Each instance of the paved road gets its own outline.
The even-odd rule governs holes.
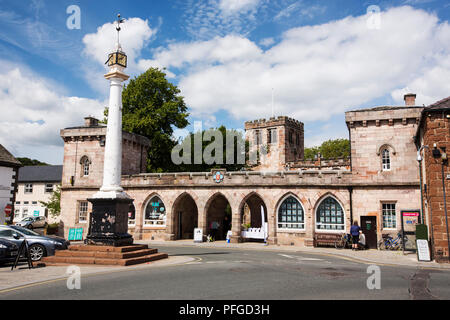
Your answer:
[[[266,251],[189,247],[159,246],[160,251],[175,255],[186,255],[196,257],[197,261],[175,266],[118,272],[108,274],[81,276],[81,290],[67,290],[66,281],[58,281],[6,292],[0,294],[0,299],[161,299],[223,300],[248,299],[252,300],[281,299],[285,300],[298,299],[450,299],[450,271],[420,269],[408,267],[380,266],[381,274],[381,290],[368,290],[366,281],[370,275],[366,272],[369,265],[358,262],[326,255],[309,254],[293,252]]]

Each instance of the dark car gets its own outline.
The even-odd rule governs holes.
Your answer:
[[[53,236],[43,236],[29,229],[18,226],[0,226],[0,238],[14,243],[19,247],[25,238],[28,242],[30,254],[32,261],[37,261],[41,260],[45,256],[51,256],[55,254],[55,250],[63,250],[68,248],[70,242],[61,237]]]
[[[0,265],[2,265],[5,263],[13,261],[16,259],[18,252],[18,246],[14,243],[13,242],[2,239],[0,239]]]

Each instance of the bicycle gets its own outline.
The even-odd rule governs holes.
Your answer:
[[[379,241],[377,245],[379,250],[398,250],[403,247],[402,246],[402,234],[400,231],[395,239],[391,236],[387,234],[388,235],[382,235],[383,239]]]
[[[335,248],[338,249],[350,248],[352,243],[351,237],[350,234],[343,234],[341,238],[335,242]]]

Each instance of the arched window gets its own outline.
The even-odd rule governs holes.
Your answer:
[[[285,229],[305,229],[304,215],[304,211],[302,205],[294,196],[290,196],[284,200],[280,206],[278,210],[278,228]]]
[[[328,197],[322,201],[317,210],[316,217],[316,228],[319,230],[324,230],[331,231],[329,230],[340,231],[344,231],[345,227],[344,212],[340,204],[332,197]]]
[[[147,204],[145,212],[144,223],[145,225],[149,225],[164,226],[166,222],[166,209],[164,204],[161,199],[157,196],[153,196]]]
[[[382,169],[383,171],[387,171],[391,170],[391,164],[390,153],[388,149],[386,148],[385,150],[384,148],[381,154],[382,156]]]
[[[83,156],[80,161],[82,171],[81,169],[81,172],[82,176],[88,176],[90,171],[90,166],[91,162],[87,156]]]
[[[136,220],[135,219],[135,206],[132,204],[131,203],[129,208],[128,215],[128,225],[135,225]]]

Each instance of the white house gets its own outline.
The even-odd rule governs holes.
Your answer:
[[[17,184],[18,170],[21,164],[13,155],[0,144],[0,224],[4,224],[8,222],[11,218],[14,207],[15,199],[15,195],[17,188]]]
[[[62,173],[62,166],[25,166],[20,168],[18,176],[18,185],[15,202],[14,222],[21,221],[23,218],[31,216],[44,216],[48,218],[47,222],[51,223],[58,222],[59,219],[52,218],[49,214],[48,209],[39,202],[42,201],[47,202],[50,198],[53,192],[57,186],[61,185]]]

